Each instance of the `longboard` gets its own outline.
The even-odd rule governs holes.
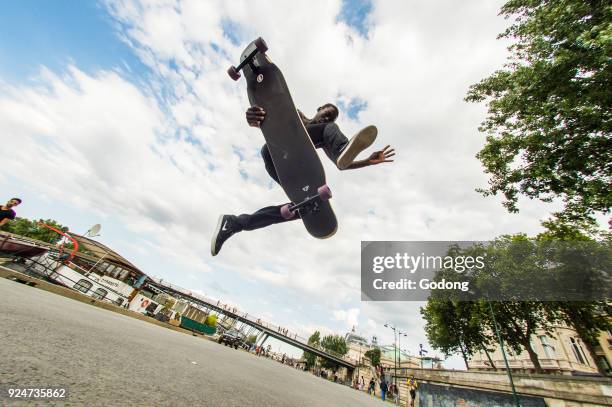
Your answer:
[[[268,47],[261,37],[249,43],[241,55],[239,66],[228,68],[228,74],[235,80],[239,79],[241,69],[244,74],[247,84],[247,91],[250,104],[262,107],[266,112],[266,117],[260,126],[268,147],[282,187],[292,203],[283,206],[281,212],[285,218],[289,218],[298,212],[308,232],[316,238],[326,238],[332,236],[337,230],[337,220],[330,203],[331,192],[326,183],[325,172],[314,146],[298,114],[287,85],[281,71],[265,53]]]

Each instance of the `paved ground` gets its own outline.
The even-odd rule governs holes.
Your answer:
[[[270,360],[232,349],[204,339],[191,336],[108,311],[15,282],[0,278],[0,386],[69,387],[69,398],[64,402],[42,403],[38,401],[36,405],[179,406],[190,405],[220,406],[385,406],[381,401],[347,387],[327,381]],[[14,405],[26,405],[31,403],[15,402]],[[5,398],[0,405],[8,404]]]

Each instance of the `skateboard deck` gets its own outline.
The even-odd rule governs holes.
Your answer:
[[[313,144],[298,114],[287,85],[281,71],[265,54],[267,47],[262,39],[258,38],[247,46],[240,57],[240,64],[237,68],[231,67],[228,72],[235,80],[239,77],[238,70],[242,68],[247,84],[247,91],[250,104],[262,107],[266,112],[265,120],[260,125],[282,187],[293,204],[285,206],[281,212],[286,217],[290,217],[297,210],[308,232],[316,238],[326,238],[331,236],[337,231],[337,220],[329,201],[331,194],[327,186],[323,167]]]

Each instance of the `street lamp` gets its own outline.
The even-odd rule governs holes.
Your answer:
[[[396,373],[396,363],[397,359],[396,350],[397,349],[396,346],[397,342],[396,338],[397,330],[395,326],[391,326],[393,325],[386,323],[388,324],[384,324],[384,326],[393,330],[394,334],[394,373]]]
[[[419,348],[420,364],[421,370],[423,367],[423,357],[428,351],[423,348],[423,344],[419,344]]]
[[[398,331],[398,363],[401,370],[401,336],[407,337],[407,333]]]
[[[388,323],[383,325],[393,330],[394,332],[394,386],[397,390],[397,366],[398,358],[400,359],[400,367],[401,365],[401,353],[398,357],[397,349],[398,349],[397,344],[402,335],[407,336],[407,334],[398,330],[396,327],[391,325],[391,324]],[[396,338],[396,334],[397,336],[397,341]]]
[[[512,373],[509,366],[504,348],[504,343],[499,331],[499,327],[496,321],[495,316],[491,302],[492,301],[487,297],[490,312],[498,341],[501,350],[505,365],[507,373],[510,383],[514,400],[517,407],[520,407],[520,403],[515,388],[513,380]]]
[[[359,342],[359,356],[357,366],[357,383],[359,383],[360,377],[359,375],[360,371],[361,358],[362,350],[362,344],[363,343]]]

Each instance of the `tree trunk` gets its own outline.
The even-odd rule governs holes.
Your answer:
[[[491,366],[494,370],[495,371],[497,371],[497,369],[489,353],[484,345],[481,345],[481,346],[485,353]]]
[[[464,362],[466,366],[466,369],[469,370],[469,367],[465,351],[464,350],[462,342],[460,345],[460,348]]]
[[[534,366],[536,373],[544,373],[543,369],[542,369],[537,355],[532,348],[529,340],[529,336],[527,336],[527,340],[523,342],[523,346],[527,351],[529,355],[530,359]]]

